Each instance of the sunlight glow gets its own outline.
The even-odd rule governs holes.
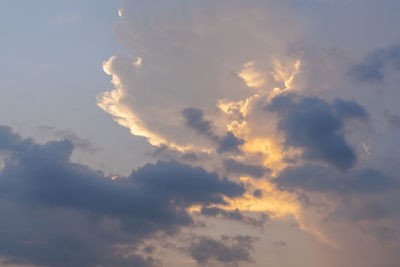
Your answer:
[[[250,61],[250,62],[244,64],[242,69],[238,74],[239,77],[242,78],[248,87],[257,88],[261,87],[266,84],[265,83],[265,79],[263,73],[260,72],[255,69],[254,65],[254,61]]]

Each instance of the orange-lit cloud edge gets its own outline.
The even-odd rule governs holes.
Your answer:
[[[250,124],[252,110],[258,101],[262,101],[266,104],[277,95],[296,90],[295,77],[301,70],[301,61],[297,58],[288,63],[283,64],[275,58],[272,63],[273,69],[270,73],[276,82],[285,85],[281,88],[277,87],[269,88],[265,76],[266,72],[255,67],[254,61],[245,62],[239,69],[237,75],[249,88],[253,88],[256,93],[239,101],[232,101],[228,99],[220,99],[216,101],[215,105],[226,117],[224,121],[229,121],[224,125],[217,125],[227,131],[231,131],[246,142],[241,147],[243,153],[233,157],[239,161],[245,161],[255,156],[261,159],[263,165],[271,170],[270,176],[263,179],[255,179],[251,177],[239,177],[240,181],[245,185],[246,191],[242,198],[233,199],[225,198],[227,205],[219,205],[218,208],[226,210],[238,210],[252,214],[267,213],[270,219],[277,220],[296,220],[300,229],[312,234],[321,241],[332,246],[336,246],[318,229],[307,224],[302,214],[301,205],[296,195],[291,193],[280,190],[270,181],[289,165],[283,160],[303,153],[300,149],[283,148],[284,136],[276,130],[276,122],[270,122],[274,125],[267,125],[272,130],[259,134]],[[178,140],[169,140],[160,133],[154,132],[145,125],[137,114],[121,100],[127,95],[127,89],[123,86],[117,73],[112,67],[114,56],[103,63],[103,68],[106,74],[112,76],[113,90],[105,92],[97,96],[97,105],[112,116],[115,121],[122,126],[128,128],[133,135],[145,137],[151,145],[158,147],[167,146],[180,152],[199,151],[218,156],[214,147],[199,147],[195,145],[181,145]],[[143,58],[138,57],[132,64],[135,68],[141,68]],[[197,206],[191,206],[188,211],[198,214],[201,208]],[[254,190],[262,190],[262,196],[256,198],[253,194]]]

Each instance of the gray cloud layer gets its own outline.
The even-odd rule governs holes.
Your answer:
[[[244,140],[237,137],[231,132],[227,132],[224,136],[221,137],[215,134],[212,130],[212,122],[204,118],[203,110],[199,109],[191,108],[187,108],[182,111],[183,118],[184,116],[186,126],[187,126],[193,129],[197,132],[206,136],[217,144],[217,152],[222,153],[226,152],[239,153],[240,151],[240,146],[244,144]]]
[[[379,49],[375,50],[370,53],[359,63],[351,67],[349,74],[353,78],[358,81],[365,82],[383,82],[385,77],[386,72],[390,70],[400,70],[400,45],[396,45],[385,49]]]
[[[232,173],[240,175],[249,175],[253,177],[258,178],[262,177],[266,174],[271,172],[271,170],[261,165],[256,165],[246,164],[236,161],[232,159],[228,159],[224,161],[224,166],[226,170],[228,173]]]
[[[341,170],[346,170],[354,166],[357,158],[355,152],[346,140],[343,131],[344,126],[347,119],[352,118],[363,120],[367,120],[367,113],[364,108],[355,102],[338,99],[331,103],[317,97],[298,97],[292,94],[276,96],[267,107],[268,110],[278,113],[279,119],[278,128],[286,133],[286,144],[304,149],[303,156],[307,159],[319,161],[323,161]]]
[[[251,258],[249,250],[251,250],[254,239],[250,237],[246,236],[238,236],[232,239],[234,240],[229,240],[229,237],[222,237],[221,241],[203,236],[196,241],[191,244],[189,248],[189,251],[191,255],[199,264],[203,265],[208,263],[214,260],[218,262],[227,264],[228,263],[234,264],[234,266],[238,266],[239,262],[251,262]],[[233,244],[229,244],[227,241],[233,241]]]
[[[133,251],[140,240],[160,231],[174,234],[180,227],[190,225],[194,222],[185,209],[192,205],[224,204],[223,196],[237,197],[243,194],[243,187],[226,179],[219,179],[217,174],[176,162],[164,162],[160,161],[155,164],[148,164],[134,171],[127,177],[120,177],[113,180],[109,177],[104,176],[102,172],[92,170],[85,166],[70,162],[69,158],[74,147],[70,140],[50,142],[42,145],[36,143],[31,139],[23,139],[6,126],[0,126],[0,152],[8,157],[0,176],[0,196],[2,200],[0,207],[2,237],[0,241],[0,254],[15,263],[28,263],[46,266],[150,266],[155,264],[155,260],[135,255],[123,258],[123,252],[114,245],[121,244],[128,245]]]
[[[314,165],[305,165],[298,167],[290,167],[284,170],[273,182],[284,188],[291,189],[302,189],[306,191],[317,192],[329,192],[338,194],[357,193],[361,194],[382,193],[397,186],[394,179],[378,170],[370,168],[352,170],[349,172],[344,174],[341,172],[322,166]]]

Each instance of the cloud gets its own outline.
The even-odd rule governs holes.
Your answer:
[[[371,246],[375,246],[379,257],[387,254],[385,249],[381,250],[381,246],[390,247],[398,250],[399,242],[398,222],[400,217],[400,211],[396,204],[399,200],[399,186],[398,171],[371,167],[360,167],[344,172],[328,166],[314,165],[302,165],[285,168],[276,178],[270,180],[281,190],[298,194],[303,207],[300,213],[300,227],[315,235],[318,239],[327,244],[338,247],[350,249],[364,239],[365,244],[360,246],[360,253]],[[387,256],[388,266],[394,260],[393,256]],[[388,229],[391,234],[391,238],[387,238]]]
[[[211,129],[212,125],[212,122],[204,119],[204,115],[202,110],[201,109],[191,108],[187,108],[182,111],[182,114],[185,119],[185,124],[199,133],[208,136],[213,139],[218,139],[218,137],[214,135],[214,134]]]
[[[240,152],[240,148],[238,148],[246,142],[242,139],[235,136],[232,132],[228,132],[227,134],[220,139],[219,144],[217,151],[220,153],[229,152],[238,153]]]
[[[339,169],[344,171],[354,166],[356,159],[356,154],[352,147],[346,141],[343,130],[347,118],[352,118],[362,120],[367,120],[367,115],[366,110],[354,101],[336,100],[331,104],[321,98],[315,97],[299,97],[293,94],[280,95],[272,99],[271,103],[267,106],[267,110],[277,113],[279,118],[278,128],[286,133],[286,145],[298,147],[304,149],[303,157],[312,160],[325,162]]]
[[[168,162],[160,161],[154,164],[148,164],[133,171],[128,177],[106,177],[102,172],[92,170],[86,166],[71,162],[69,158],[74,148],[72,141],[66,140],[49,142],[45,144],[37,144],[31,139],[23,139],[18,135],[13,133],[9,127],[0,126],[0,151],[8,157],[0,176],[0,196],[2,200],[0,207],[2,239],[0,241],[0,255],[7,258],[11,263],[27,263],[48,266],[136,266],[153,266],[158,262],[150,257],[144,257],[134,252],[140,241],[158,232],[172,234],[178,231],[180,227],[192,225],[193,221],[186,209],[194,205],[225,204],[224,197],[240,197],[244,191],[243,186],[221,178],[215,173],[210,173],[199,167],[193,167],[172,161]]]
[[[262,196],[262,190],[258,189],[257,189],[253,192],[253,196],[257,198],[261,198]]]
[[[221,241],[213,239],[208,237],[203,236],[198,238],[198,240],[192,243],[189,248],[189,252],[192,258],[196,260],[198,264],[204,265],[212,261],[216,261],[222,263],[230,263],[235,265],[233,266],[238,266],[239,262],[250,262],[252,261],[249,250],[251,250],[254,239],[250,237],[246,236],[238,236],[230,240],[228,237],[223,237]]]
[[[236,161],[232,159],[228,159],[224,161],[224,167],[228,173],[231,173],[239,175],[249,175],[253,177],[258,178],[262,177],[266,174],[270,173],[271,171],[270,169],[264,166],[260,165],[256,165],[246,164]]]
[[[244,223],[247,224],[257,226],[262,226],[267,219],[268,219],[268,215],[264,214],[262,214],[261,219],[256,219],[252,217],[243,215],[238,209],[230,211],[225,210],[215,207],[202,207],[201,210],[201,215],[204,215],[210,217],[215,217],[219,215],[226,219],[239,221]]]
[[[242,186],[227,180],[226,178],[220,179],[216,173],[209,173],[203,169],[198,167],[193,167],[175,162],[162,162],[160,161],[156,164],[147,164],[132,173],[129,178],[137,185],[140,185],[146,192],[154,194],[160,198],[159,202],[173,199],[176,206],[181,205],[184,207],[197,204],[224,204],[223,196],[234,197],[242,196],[244,190]]]
[[[390,201],[375,205],[373,201],[387,194],[392,194],[396,184],[385,167],[397,161],[396,154],[388,155],[386,147],[396,150],[396,140],[382,135],[371,137],[381,127],[361,133],[351,131],[362,122],[368,122],[368,126],[375,127],[377,107],[384,107],[397,114],[394,94],[390,94],[392,106],[363,89],[363,84],[349,84],[345,77],[353,55],[389,41],[382,37],[396,18],[394,4],[383,5],[372,1],[358,1],[349,5],[343,1],[312,1],[308,3],[288,1],[225,1],[187,2],[178,0],[156,2],[123,1],[115,33],[126,54],[118,54],[103,63],[104,70],[112,77],[113,89],[98,96],[97,104],[121,125],[128,128],[132,134],[146,137],[152,145],[157,146],[157,156],[201,165],[206,169],[240,176],[247,190],[242,197],[233,199],[215,197],[216,204],[205,205],[206,201],[199,201],[201,207],[192,208],[206,216],[244,221],[248,214],[270,212],[272,220],[297,220],[300,228],[311,233],[327,244],[337,244],[324,236],[327,232],[343,237],[343,244],[349,244],[346,230],[351,229],[351,238],[358,223],[344,226],[342,231],[319,224],[332,214],[339,218],[347,217],[353,211],[364,222],[365,218],[381,218],[387,216],[382,206],[387,207]],[[359,64],[351,68],[350,75],[357,80],[382,82],[390,71],[396,70],[397,47],[391,47],[374,52]],[[386,18],[371,26],[368,35],[364,30],[370,18],[379,13]],[[185,195],[171,200],[179,206],[192,201]],[[158,193],[166,203],[170,199],[155,186],[150,188]],[[361,141],[369,146],[368,155],[361,152]],[[213,264],[217,261],[215,256],[204,257]],[[357,201],[370,204],[371,208],[363,208]],[[354,23],[354,9],[361,23]],[[367,266],[364,264],[336,264],[331,265]],[[347,201],[349,209],[340,211]],[[307,216],[313,212],[325,215]],[[313,261],[309,266],[322,265]],[[157,162],[151,169],[160,168]],[[154,183],[165,184],[157,179]],[[309,204],[306,209],[301,202]],[[282,240],[277,236],[272,240]]]
[[[264,86],[266,82],[265,79],[265,74],[257,71],[254,66],[254,61],[246,62],[243,66],[243,68],[238,74],[239,77],[242,78],[248,87],[258,88]]]
[[[357,102],[353,101],[348,101],[341,99],[335,99],[332,104],[333,113],[338,117],[342,119],[342,120],[352,118],[364,120],[368,118],[368,116],[367,112],[364,107],[360,106]]]
[[[218,150],[222,153],[235,151],[242,137],[235,134],[226,134],[228,116],[219,113],[215,106],[219,100],[238,101],[250,97],[261,89],[272,90],[260,87],[268,82],[272,84],[284,83],[281,76],[277,82],[271,73],[275,67],[270,62],[273,55],[283,53],[288,41],[294,39],[293,31],[301,26],[290,17],[294,10],[287,10],[284,17],[271,10],[270,5],[276,5],[275,1],[244,3],[225,0],[219,3],[207,2],[188,4],[180,0],[175,0],[167,4],[162,1],[157,1],[152,4],[126,1],[121,8],[123,14],[116,25],[115,30],[118,41],[131,55],[121,54],[110,58],[103,63],[104,71],[112,77],[113,89],[97,96],[97,105],[112,116],[122,126],[129,128],[132,134],[146,137],[150,143],[156,146],[167,145],[179,150],[198,149]],[[215,148],[215,143],[199,137],[197,132],[188,129],[188,121],[182,121],[179,113],[187,107],[199,107],[203,109],[205,118],[213,117],[213,132],[220,136],[223,144]],[[203,121],[202,125],[190,125],[203,128],[203,132],[210,125]],[[195,110],[186,110],[186,116],[194,116]],[[161,7],[158,11],[154,15],[154,6]],[[286,69],[282,67],[280,73],[285,74]],[[282,25],[281,29],[277,30],[276,25]],[[140,57],[140,64],[135,64]]]
[[[396,68],[393,59],[398,56],[389,48],[377,53],[355,72],[358,79],[384,81],[385,94],[376,95],[365,83],[349,84],[344,75],[352,59],[360,53],[396,41],[400,32],[398,11],[400,4],[398,0],[358,0],[348,1],[314,0],[307,1],[273,0],[240,1],[236,0],[201,1],[173,0],[132,1],[122,0],[114,31],[118,44],[122,46],[119,53],[104,62],[104,70],[112,80],[111,88],[97,97],[97,104],[119,124],[129,129],[132,134],[143,136],[153,145],[154,157],[163,160],[137,169],[129,175],[111,177],[82,165],[71,163],[71,152],[76,153],[77,145],[85,147],[85,142],[65,132],[58,135],[69,140],[43,144],[11,134],[7,129],[0,130],[5,137],[0,145],[9,149],[0,156],[0,182],[0,235],[3,241],[0,249],[11,261],[34,262],[38,265],[61,265],[66,254],[73,258],[69,264],[79,266],[124,266],[157,265],[158,257],[169,262],[168,266],[187,266],[195,263],[181,258],[159,246],[154,239],[160,236],[179,242],[179,236],[172,235],[188,225],[180,234],[196,231],[206,234],[237,232],[257,234],[264,239],[257,252],[258,265],[345,266],[368,266],[387,263],[400,250],[387,246],[374,246],[374,240],[358,238],[358,229],[365,231],[365,222],[374,219],[382,229],[400,229],[391,214],[399,201],[397,185],[391,178],[396,176],[399,152],[398,129],[394,129],[398,108],[398,79],[389,76]],[[300,230],[307,231],[324,242],[327,232],[344,242],[325,242],[339,246],[329,261],[331,250]],[[250,220],[268,212],[272,221],[264,233],[251,225]],[[271,112],[265,112],[264,107],[289,92],[297,92],[299,97],[287,98]],[[126,158],[116,148],[104,166],[111,162],[130,167]],[[353,129],[367,117],[364,105],[368,110],[372,130],[353,134]],[[25,116],[28,106],[18,104],[19,112],[3,112],[3,119],[13,121],[17,117]],[[264,248],[273,249],[272,240],[284,240],[291,244],[272,256]],[[211,171],[234,175],[244,186],[219,177]],[[233,239],[214,239],[231,249],[240,242]],[[207,260],[210,264],[232,265],[236,262],[220,263],[212,253]],[[81,122],[72,124],[96,131],[93,123],[85,123],[78,118]],[[73,154],[72,160],[93,161],[86,155]],[[148,241],[155,248],[150,257],[143,250]],[[349,214],[356,218],[346,225],[338,221]],[[16,93],[13,101],[3,100],[12,106],[23,94]],[[143,162],[136,148],[132,148],[129,152]],[[129,143],[112,140],[112,134],[106,144]],[[347,256],[365,263],[345,262]],[[199,224],[198,217],[205,222],[202,228],[194,228]],[[387,118],[383,117],[383,109],[391,110]],[[203,168],[195,168],[182,163],[189,162]],[[327,213],[337,220],[325,220]],[[43,116],[28,115],[40,121]],[[361,143],[365,143],[365,154],[361,149]],[[83,57],[83,52],[71,59]],[[17,35],[22,32],[10,30]],[[383,230],[384,236],[391,232]],[[29,98],[25,102],[36,102]]]
[[[0,149],[3,150],[17,150],[20,145],[21,147],[22,140],[20,136],[12,133],[12,129],[10,127],[4,126],[0,126]],[[32,141],[29,140],[24,141],[28,144]]]
[[[237,137],[230,131],[225,135],[221,137],[212,132],[212,122],[204,119],[203,115],[203,111],[200,109],[191,108],[187,108],[182,111],[182,114],[185,119],[185,124],[189,127],[193,129],[197,132],[206,136],[217,144],[217,152],[222,153],[226,152],[239,153],[241,148],[238,148],[246,142],[242,139]]]
[[[384,81],[385,76],[389,70],[400,70],[400,45],[396,45],[383,49],[379,49],[375,50],[370,53],[359,63],[354,65],[350,68],[349,75],[353,78],[358,81],[365,82],[378,82],[380,83]]]
[[[78,136],[73,132],[69,130],[60,130],[53,127],[43,125],[38,127],[38,130],[43,133],[48,134],[55,137],[56,138],[66,139],[70,140],[73,144],[75,149],[78,148],[92,152],[96,151],[98,149],[92,141],[88,139],[83,139]]]
[[[338,194],[346,194],[350,193],[365,194],[383,193],[398,186],[394,179],[378,170],[370,168],[356,169],[349,172],[345,173],[322,166],[314,165],[304,165],[297,167],[289,167],[282,172],[273,182],[282,188],[291,189],[300,189],[312,192],[328,192]]]
[[[400,235],[397,227],[400,217],[400,211],[397,206],[399,199],[399,182],[397,172],[389,174],[382,170],[369,167],[353,169],[345,173],[325,166],[311,165],[304,165],[296,167],[289,167],[272,181],[281,190],[286,190],[298,194],[303,200],[304,207],[301,212],[300,226],[312,233],[322,241],[333,246],[349,249],[359,243],[361,238],[365,240],[359,251],[365,251],[365,247],[376,246],[376,250],[379,256],[387,255],[385,249],[381,250],[382,246],[398,249]],[[393,256],[387,256],[388,265],[395,262]],[[387,234],[388,230],[391,234],[389,239]]]
[[[400,116],[398,115],[390,114],[386,109],[384,113],[384,114],[389,123],[390,123],[393,127],[400,128]]]

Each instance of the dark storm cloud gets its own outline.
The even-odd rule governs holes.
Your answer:
[[[363,61],[351,67],[349,74],[351,77],[358,81],[367,82],[383,82],[385,77],[385,72],[388,70],[400,70],[400,45],[396,45],[385,49],[378,49],[368,54],[363,60]]]
[[[345,119],[354,118],[365,119],[369,116],[368,115],[365,109],[356,102],[354,101],[348,101],[340,99],[335,99],[332,104],[332,111],[338,118]]]
[[[0,126],[0,149],[3,150],[17,150],[19,145],[21,145],[22,141],[21,137],[12,133],[12,129],[10,127],[4,126]],[[30,143],[30,141],[26,139],[26,143]]]
[[[224,166],[226,170],[228,173],[232,173],[240,175],[249,175],[253,177],[258,178],[262,177],[266,174],[271,172],[271,170],[270,169],[260,165],[253,165],[241,163],[236,161],[232,159],[228,159],[224,161]]]
[[[183,226],[192,225],[192,219],[185,209],[192,205],[224,204],[223,196],[236,197],[243,193],[243,187],[226,179],[219,179],[217,174],[176,162],[166,162],[160,161],[155,164],[148,164],[134,171],[127,177],[120,177],[113,180],[101,172],[92,170],[86,166],[70,162],[69,158],[75,146],[68,140],[50,142],[43,145],[37,144],[30,139],[24,139],[13,133],[9,127],[0,126],[0,150],[7,155],[5,166],[0,175],[0,214],[2,218],[0,225],[1,236],[0,243],[0,255],[16,263],[29,263],[47,266],[150,266],[155,265],[155,260],[135,255],[123,257],[123,251],[118,250],[114,245],[119,244],[127,244],[134,247],[142,239],[158,231],[173,233]]]
[[[191,108],[187,108],[182,111],[182,116],[184,117],[186,126],[187,126],[193,129],[202,134],[208,135],[209,136],[213,138],[216,138],[213,133],[211,129],[212,124],[211,121],[206,120],[204,117],[203,111],[201,109]]]
[[[275,183],[281,188],[294,190],[299,189],[311,192],[330,192],[340,194],[354,193],[361,194],[383,193],[394,187],[399,187],[395,180],[378,170],[369,168],[354,170],[347,173],[343,173],[323,166],[313,165],[306,165],[298,167],[287,167],[277,178],[272,180]]]
[[[244,144],[244,140],[237,137],[231,132],[227,132],[226,135],[221,137],[215,134],[212,130],[212,122],[204,118],[203,112],[201,109],[191,108],[187,108],[182,111],[182,115],[185,120],[185,125],[193,129],[197,132],[206,136],[210,139],[217,144],[217,153],[223,153],[227,152],[236,153],[240,152],[240,146]]]
[[[131,174],[130,178],[134,183],[142,188],[147,194],[155,194],[164,201],[173,199],[175,204],[185,207],[195,204],[201,204],[224,203],[223,199],[223,195],[230,197],[237,197],[243,194],[243,187],[226,179],[220,179],[216,173],[207,173],[204,169],[187,165],[181,164],[177,162],[163,162],[159,161],[156,165],[152,164],[147,164]]]
[[[359,105],[354,101],[336,100],[331,104],[317,97],[298,97],[293,94],[276,96],[267,107],[268,110],[278,113],[279,119],[278,128],[286,133],[286,145],[304,148],[303,158],[312,160],[323,161],[341,170],[346,170],[354,166],[356,159],[356,155],[352,148],[345,139],[343,130],[346,120],[351,118],[363,120],[367,120],[367,114],[364,108]]]
[[[240,152],[240,148],[239,147],[245,143],[244,140],[237,137],[231,132],[229,132],[219,140],[219,146],[217,150],[220,153],[229,152],[238,153]]]
[[[221,241],[203,236],[196,241],[191,244],[189,248],[189,252],[192,258],[196,260],[198,264],[205,265],[211,261],[215,261],[226,264],[233,264],[234,266],[238,266],[239,262],[251,262],[252,260],[249,252],[252,248],[253,238],[246,236],[238,236],[232,239],[228,237],[223,237]]]

